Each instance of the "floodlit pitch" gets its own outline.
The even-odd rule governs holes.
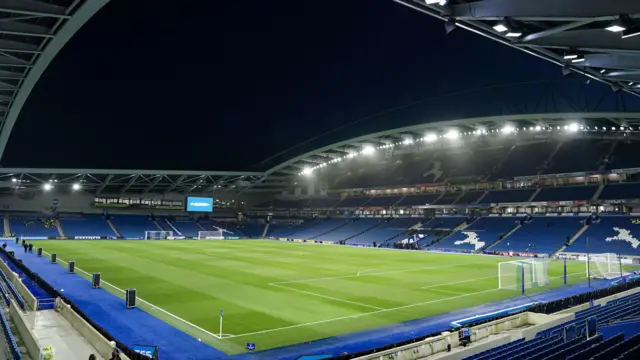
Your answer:
[[[260,350],[383,326],[517,296],[520,291],[498,289],[498,263],[506,260],[501,257],[476,256],[304,244],[269,241],[77,241],[34,241],[37,247],[43,247],[46,252],[56,252],[61,260],[75,260],[79,275],[88,276],[85,272],[101,272],[105,288],[123,298],[120,289],[137,288],[139,299],[139,307],[221,350],[230,354],[244,351],[245,342],[253,342]],[[526,290],[534,292],[563,285],[563,261],[551,261],[548,266],[549,286]],[[568,283],[585,280],[584,263],[571,262],[567,264]],[[223,328],[220,334],[220,310],[224,310]]]

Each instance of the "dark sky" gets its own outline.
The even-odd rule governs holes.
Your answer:
[[[119,168],[216,170],[248,170],[262,160],[299,142],[369,114],[429,96],[462,88],[472,89],[488,85],[559,77],[559,67],[460,29],[445,37],[443,23],[388,0],[328,0],[316,2],[272,1],[164,1],[161,7],[153,0],[112,0],[72,38],[45,72],[27,102],[13,131],[2,162],[4,167]],[[362,134],[367,134],[366,122],[361,124]]]

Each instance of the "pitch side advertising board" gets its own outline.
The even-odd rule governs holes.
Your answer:
[[[186,205],[186,210],[190,212],[213,212],[213,198],[205,197],[187,197]]]

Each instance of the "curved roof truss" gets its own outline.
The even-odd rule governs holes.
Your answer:
[[[92,16],[110,0],[50,0],[46,1],[28,0],[0,0],[0,160],[14,125],[31,91],[42,74],[52,60],[66,43]]]

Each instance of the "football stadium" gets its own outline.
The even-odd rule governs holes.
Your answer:
[[[1,359],[64,359],[203,360],[226,359],[640,359],[640,92],[640,42],[640,9],[636,2],[551,1],[452,1],[394,0],[421,13],[443,20],[446,32],[467,30],[555,63],[568,78],[495,87],[438,96],[368,117],[367,132],[357,121],[340,130],[341,139],[316,137],[244,171],[156,170],[0,167],[0,199],[2,222],[0,245]],[[57,52],[108,0],[0,1],[1,93],[0,157],[29,93]]]

